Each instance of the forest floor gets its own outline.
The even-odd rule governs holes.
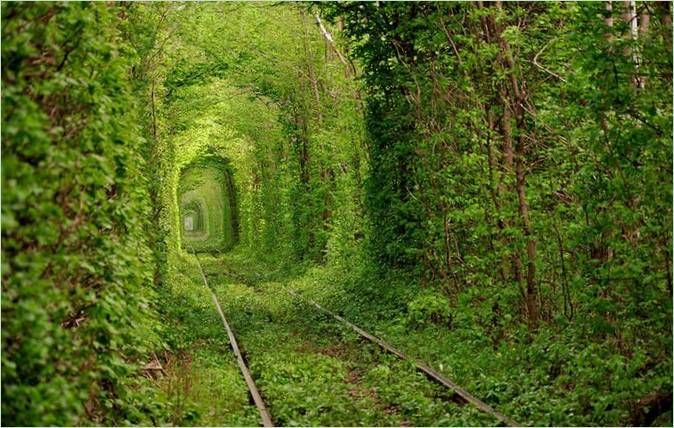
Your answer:
[[[378,346],[362,340],[356,333],[288,293],[288,287],[298,288],[301,283],[268,281],[261,272],[246,269],[240,264],[232,270],[233,259],[199,255],[210,286],[218,298],[276,425],[286,426],[404,426],[493,425],[496,421],[457,399],[452,391],[431,381],[411,364],[381,350]],[[172,318],[176,321],[172,327],[173,349],[181,349],[164,360],[166,375],[157,381],[173,402],[172,423],[183,425],[259,425],[257,409],[249,402],[247,391],[229,347],[225,331],[196,267],[182,277],[181,287],[170,294],[176,301]]]
[[[323,267],[291,271],[264,265],[235,251],[222,256],[198,255],[210,287],[217,297],[276,426],[489,426],[499,422],[460,400],[449,390],[431,381],[411,365],[367,342],[343,324],[288,292],[292,290],[317,302],[389,342],[411,356],[427,361],[436,369],[502,413],[525,425],[619,425],[629,417],[628,397],[637,397],[650,387],[648,377],[624,386],[606,382],[617,369],[601,357],[602,346],[562,337],[551,347],[547,331],[525,342],[507,336],[497,345],[481,330],[471,327],[477,320],[462,320],[458,312],[453,325],[412,326],[397,301],[409,301],[405,279],[390,279],[385,296],[376,295],[382,287],[368,287],[362,283],[349,286],[348,274]],[[228,343],[227,335],[198,269],[195,256],[182,258],[171,289],[165,292],[166,340],[171,351],[162,359],[165,375],[156,380],[171,402],[171,422],[178,425],[211,426],[222,425],[259,426],[260,416],[251,400]],[[655,423],[666,426],[671,414]]]

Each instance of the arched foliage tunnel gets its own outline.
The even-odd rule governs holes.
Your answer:
[[[2,2],[2,424],[9,426],[259,426],[217,309],[230,321],[274,423],[280,426],[494,426],[498,421],[422,376],[416,369],[372,348],[306,303],[310,300],[390,342],[518,423],[535,426],[672,425],[672,3],[643,1],[551,2],[10,2]]]
[[[237,243],[239,230],[238,221],[238,208],[233,176],[227,160],[213,156],[199,158],[183,168],[180,174],[180,180],[178,188],[179,214],[182,226],[181,230],[183,248],[197,252],[223,252],[229,250]]]

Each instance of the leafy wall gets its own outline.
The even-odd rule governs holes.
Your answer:
[[[621,332],[618,341],[639,342],[640,328],[623,323],[627,314],[658,314],[648,320],[654,332],[671,322],[672,133],[671,26],[669,5],[638,9],[644,16],[639,34],[632,33],[625,18],[627,2],[608,12],[604,3],[412,3],[332,3],[324,5],[323,11],[344,25],[344,32],[362,66],[367,95],[366,121],[370,164],[366,199],[373,230],[373,254],[386,265],[422,274],[453,300],[462,294],[490,296],[483,307],[499,308],[504,304],[534,329],[538,321],[579,321],[611,335]],[[671,336],[661,346],[671,345]]]
[[[152,272],[153,266],[145,232],[150,219],[143,147],[129,81],[130,49],[120,35],[118,9],[101,3],[3,3],[2,8],[2,390],[2,417],[5,425],[150,424],[155,400],[138,370],[157,340],[154,332]]]

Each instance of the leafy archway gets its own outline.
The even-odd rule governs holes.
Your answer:
[[[189,163],[181,170],[178,191],[178,199],[182,241],[184,249],[200,252],[222,252],[230,249],[238,242],[238,213],[236,196],[231,168],[228,160],[219,156],[207,155]]]

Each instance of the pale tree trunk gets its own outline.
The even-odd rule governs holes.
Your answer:
[[[318,13],[316,13],[315,16],[316,22],[322,35],[325,38],[328,45],[335,53],[344,67],[344,76],[348,79],[357,77],[357,70],[353,62],[349,58],[349,57],[342,52],[332,36],[323,23]],[[360,91],[354,86],[353,93],[354,98],[359,101],[359,105],[362,112],[362,101]],[[341,18],[338,24],[338,29],[343,30],[343,21]]]
[[[634,0],[623,1],[624,10],[622,16],[624,21],[628,24],[630,39],[635,42],[638,40],[639,34],[639,26],[636,8],[636,4]],[[635,67],[635,72],[633,78],[634,85],[639,89],[643,89],[645,85],[644,79],[639,75],[639,70],[641,63],[641,56],[636,46],[631,48],[626,48],[625,53],[626,56],[631,56],[633,62]],[[645,29],[647,29],[648,21],[647,17],[647,21]]]
[[[623,18],[626,23],[628,23],[630,30],[630,35],[633,40],[636,40],[638,31],[638,26],[636,10],[636,5],[634,0],[623,1],[623,4],[625,9],[623,12]]]
[[[639,32],[642,37],[646,35],[648,32],[650,21],[650,16],[648,8],[644,8],[643,13],[642,11],[641,18],[639,28]]]
[[[605,37],[608,42],[612,41],[613,37],[611,31],[611,30],[613,26],[613,17],[612,15],[613,11],[613,7],[612,2],[613,1],[609,0],[605,2],[605,9],[607,13],[607,15],[605,18],[605,24],[609,29],[610,30],[605,33]]]
[[[613,39],[612,29],[613,27],[613,15],[612,17],[613,9],[613,5],[611,0],[605,1],[605,8],[607,15],[604,20],[608,30],[605,34],[606,41],[610,43]],[[600,114],[600,125],[603,131],[608,135],[608,122],[604,113]],[[613,50],[609,45],[609,53]]]
[[[328,44],[337,55],[340,61],[346,68],[347,77],[349,77],[350,71],[350,64],[346,59],[337,46],[333,38],[331,33],[327,30],[322,21],[318,13],[315,14],[316,21],[321,33],[324,37],[328,43]]]
[[[639,37],[641,38],[643,44],[643,39],[647,36],[649,29],[650,20],[650,16],[648,7],[645,7],[640,17],[639,33]],[[641,85],[640,88],[643,89],[645,88],[646,78],[641,75],[640,80]]]

